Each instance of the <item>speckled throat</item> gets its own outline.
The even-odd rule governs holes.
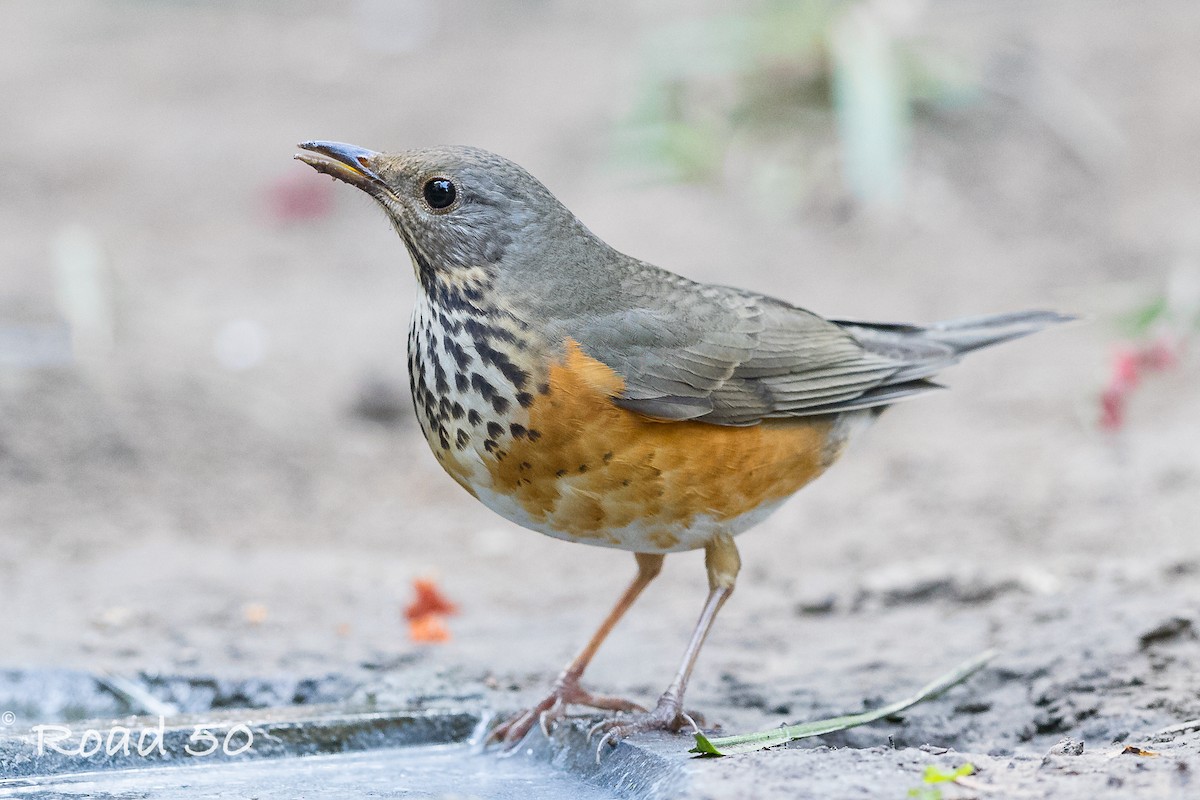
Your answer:
[[[528,410],[538,389],[539,367],[532,355],[541,345],[535,333],[494,295],[486,268],[457,269],[452,272],[434,271],[415,257],[421,291],[411,319],[408,343],[410,386],[417,417],[429,446],[448,473],[474,494],[483,461],[504,460],[507,442],[515,438],[538,437],[538,432],[527,429]]]

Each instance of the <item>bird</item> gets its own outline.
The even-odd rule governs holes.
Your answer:
[[[294,158],[367,194],[381,206],[410,256],[418,287],[407,343],[410,389],[420,427],[439,465],[468,493],[515,524],[566,541],[634,553],[636,574],[591,638],[559,674],[545,697],[491,729],[490,740],[512,749],[538,724],[545,733],[575,705],[610,712],[590,732],[601,736],[597,750],[640,731],[699,729],[682,702],[698,654],[719,611],[733,592],[741,563],[734,537],[757,524],[840,457],[848,442],[892,404],[942,388],[931,378],[966,354],[1072,319],[1050,310],[1001,313],[923,325],[827,319],[776,297],[737,288],[697,282],[619,252],[592,232],[537,179],[512,161],[482,149],[454,145],[383,154],[337,141],[302,142]],[[580,678],[605,638],[661,570],[666,554],[703,549],[709,590],[675,676],[652,708],[587,690]]]

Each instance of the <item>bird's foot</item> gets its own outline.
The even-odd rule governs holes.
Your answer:
[[[646,712],[642,706],[622,698],[595,694],[581,687],[577,677],[568,675],[559,677],[550,693],[534,706],[513,716],[490,731],[487,737],[487,744],[499,742],[505,750],[512,750],[537,723],[548,738],[554,724],[566,715],[568,705],[580,705],[607,711]]]
[[[590,729],[588,735],[589,742],[594,736],[602,734],[596,749],[596,759],[598,764],[606,747],[614,747],[623,738],[638,733],[650,731],[667,731],[676,733],[685,729],[696,731],[701,730],[697,721],[703,722],[703,718],[700,714],[684,712],[681,699],[668,692],[662,696],[654,709],[648,712],[642,712],[629,717],[602,720]]]

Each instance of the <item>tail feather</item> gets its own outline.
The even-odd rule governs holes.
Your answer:
[[[956,353],[964,353],[1031,334],[1051,325],[1072,321],[1075,317],[1051,311],[1035,310],[956,319],[932,324],[924,329],[925,335],[934,340],[951,346]]]
[[[898,323],[877,323],[839,320],[834,321],[852,334],[868,352],[898,362],[899,369],[883,382],[883,386],[914,382],[929,378],[958,361],[963,354],[982,348],[1028,335],[1051,325],[1071,321],[1074,317],[1049,311],[1025,311],[956,319],[924,326]]]
[[[1072,321],[1075,317],[1050,311],[1035,310],[962,318],[934,323],[926,326],[902,323],[883,323],[852,320],[834,320],[835,324],[847,329],[871,352],[913,363],[949,358],[978,349],[1028,335],[1054,324]]]

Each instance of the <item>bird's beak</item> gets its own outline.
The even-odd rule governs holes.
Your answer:
[[[349,144],[325,141],[309,141],[298,144],[301,149],[309,152],[295,154],[294,158],[307,164],[316,170],[348,183],[370,193],[375,189],[383,187],[384,183],[372,166],[379,153]]]

